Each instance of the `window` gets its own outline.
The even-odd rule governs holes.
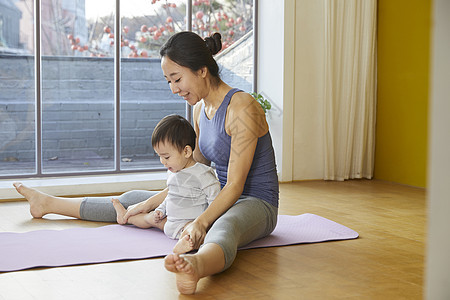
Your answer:
[[[6,45],[3,40],[4,40],[3,35],[3,17],[1,13],[0,16],[0,47],[5,47]]]
[[[151,146],[150,138],[155,125],[163,116],[173,113],[187,115],[186,103],[176,95],[172,94],[162,75],[158,49],[172,34],[189,28],[204,37],[215,31],[222,33],[223,49],[216,57],[221,69],[221,77],[230,85],[251,92],[253,84],[253,0],[233,1],[130,0],[126,1],[104,0],[42,0],[0,1],[0,178],[126,172],[145,171],[163,169]]]

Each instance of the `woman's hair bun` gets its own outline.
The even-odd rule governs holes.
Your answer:
[[[205,38],[206,45],[210,51],[212,55],[214,55],[218,53],[222,48],[221,36],[220,33],[216,32],[210,36]]]

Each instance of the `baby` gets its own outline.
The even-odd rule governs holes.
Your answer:
[[[111,199],[117,214],[117,223],[122,224],[129,223],[141,228],[156,227],[163,231],[168,237],[179,240],[173,249],[173,253],[182,254],[195,249],[189,235],[179,239],[185,226],[197,218],[208,206],[220,192],[220,184],[213,169],[192,159],[196,141],[196,134],[191,124],[184,118],[178,115],[170,115],[165,117],[157,124],[152,135],[152,145],[155,151],[159,155],[161,163],[168,169],[167,187],[168,193],[164,201],[153,211],[130,216],[126,222],[123,217],[127,211],[118,199]]]

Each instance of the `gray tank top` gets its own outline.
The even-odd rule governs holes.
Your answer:
[[[228,106],[232,97],[240,89],[231,89],[227,94],[211,121],[206,115],[203,103],[199,121],[199,129],[200,133],[199,140],[199,148],[204,157],[215,164],[218,177],[222,188],[227,183],[227,172],[231,146],[231,137],[225,132],[225,119]],[[274,154],[270,132],[268,131],[265,135],[259,138],[257,144],[252,164],[247,177],[242,195],[252,196],[266,201],[274,206],[278,207],[279,193],[279,187]]]

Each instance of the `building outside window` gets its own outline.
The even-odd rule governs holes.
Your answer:
[[[186,116],[186,104],[180,97],[172,94],[162,74],[158,49],[172,35],[187,28],[187,23],[191,25],[191,30],[204,37],[216,31],[222,33],[223,49],[216,57],[221,69],[221,77],[230,85],[251,93],[253,78],[253,0],[232,1],[220,0],[183,1],[143,0],[116,1],[112,0],[40,0],[37,7],[34,0],[0,0],[0,178],[108,173],[160,170],[162,166],[152,148],[150,138],[156,123],[165,115],[174,113]],[[192,14],[186,16],[187,7],[192,7]]]

